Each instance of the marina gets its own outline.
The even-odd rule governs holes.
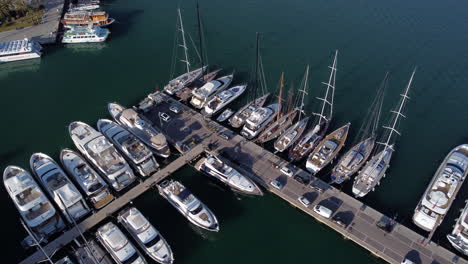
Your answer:
[[[413,213],[421,208],[418,201],[427,195],[435,172],[451,149],[464,144],[463,81],[464,62],[452,54],[464,54],[457,41],[453,37],[454,29],[461,29],[458,17],[462,4],[429,2],[424,4],[446,13],[444,7],[451,7],[454,13],[447,21],[440,20],[439,26],[430,27],[428,18],[431,10],[415,13],[413,3],[407,3],[407,9],[399,9],[400,5],[380,2],[355,10],[347,3],[300,3],[302,11],[294,11],[294,2],[279,9],[274,2],[266,5],[260,0],[245,4],[220,17],[212,12],[222,6],[218,3],[203,5],[204,22],[194,20],[194,3],[186,3],[181,10],[184,20],[186,43],[179,50],[189,49],[188,69],[175,70],[169,65],[171,36],[176,16],[174,3],[154,3],[144,0],[127,5],[120,0],[105,0],[67,6],[81,12],[96,12],[93,6],[99,5],[115,20],[108,43],[46,46],[42,58],[3,65],[0,76],[5,95],[2,105],[7,112],[1,154],[2,170],[10,165],[26,169],[66,225],[50,236],[46,232],[35,241],[22,239],[31,231],[28,222],[21,218],[21,210],[5,190],[2,208],[5,213],[6,236],[10,238],[4,262],[16,263],[42,252],[34,243],[43,247],[53,263],[67,263],[88,254],[87,264],[96,262],[89,253],[80,253],[93,243],[110,258],[102,241],[96,241],[96,231],[109,222],[116,225],[141,256],[141,262],[162,262],[133,235],[136,229],[128,229],[119,217],[133,207],[162,235],[173,252],[174,263],[301,263],[312,260],[317,262],[398,263],[409,260],[419,263],[465,263],[464,223],[466,191],[462,176],[455,192],[447,191],[449,202],[435,228],[429,232],[413,223]],[[74,146],[64,127],[74,120],[81,120],[103,135],[116,148],[107,155],[103,148],[106,166],[113,168],[126,163],[124,171],[135,176],[118,191],[113,187],[110,172],[98,169],[102,162]],[[159,194],[158,186],[167,181],[179,182],[207,207],[218,224],[218,232],[203,230],[190,222]],[[264,142],[247,139],[240,134],[245,123],[236,128],[229,122],[246,104],[269,93],[269,97],[260,104],[262,109],[284,101],[273,121],[263,129],[274,138]],[[190,103],[194,92],[206,83],[235,72],[235,78],[223,90],[246,84],[245,91],[213,113],[204,115]],[[47,153],[74,185],[63,199],[54,199],[28,166],[29,157],[38,151]],[[363,197],[353,197],[352,182],[367,164],[386,158],[389,167],[371,191]],[[250,67],[254,47],[252,30],[264,32],[262,52],[265,68],[268,86],[257,89]],[[418,66],[407,109],[389,108],[397,101],[414,65]],[[150,184],[152,177],[201,144],[196,155],[175,171]],[[250,196],[236,190],[245,181],[222,181],[228,175],[242,175],[255,184],[264,196]],[[373,108],[371,102],[382,76],[387,70],[392,72],[384,102]],[[349,122],[348,135],[337,141],[338,151],[327,153],[336,147],[325,143],[330,135]],[[105,210],[122,197],[148,181],[150,187],[110,211]],[[392,155],[376,155],[387,141],[385,130],[395,130]],[[105,105],[116,100],[128,113],[128,123],[123,122]],[[296,159],[291,152],[305,134],[310,147],[302,157]],[[310,87],[300,105],[303,70],[310,63]],[[70,218],[69,210],[75,212],[72,202],[86,203],[92,213]],[[278,100],[277,80],[282,71],[287,76],[285,98]],[[307,163],[315,156],[323,159],[314,175],[306,172]],[[176,76],[199,69],[202,73],[191,82]],[[81,224],[102,211],[101,220],[82,230]],[[450,51],[429,36],[440,36],[454,44]],[[383,122],[374,122],[364,116],[368,112],[382,112]],[[405,117],[400,126],[393,126],[387,118],[395,115]],[[340,49],[339,67],[332,66],[334,49]],[[134,53],[127,52],[137,43],[152,43]],[[175,93],[171,95],[160,89],[172,81]],[[440,206],[445,200],[438,194],[431,194],[433,203]],[[336,82],[327,82],[330,69],[337,69]],[[64,241],[61,235],[75,229],[74,239]],[[137,156],[152,161],[147,172]],[[249,12],[240,20],[233,15],[248,7]],[[251,251],[251,244],[257,245],[248,260],[240,252]],[[188,32],[202,23],[207,32]],[[292,109],[298,110],[295,120],[286,118]],[[245,27],[257,16],[258,28]],[[270,17],[273,10],[282,10],[274,21]],[[109,162],[115,154],[122,155],[114,165]],[[124,130],[106,129],[109,122]],[[184,53],[174,56],[176,61],[185,61]],[[29,62],[37,64],[34,71],[26,69]],[[377,128],[360,135],[367,125]],[[427,51],[440,49],[440,55]],[[323,23],[323,27],[304,26]],[[51,247],[55,240],[64,242]],[[149,18],[157,16],[158,24]],[[332,104],[332,109],[321,109]],[[226,173],[231,169],[238,173]]]
[[[339,233],[367,249],[373,254],[391,263],[400,263],[409,252],[417,252],[421,263],[468,263],[444,248],[430,241],[423,243],[425,238],[381,213],[309,174],[299,168],[295,168],[295,174],[309,179],[311,184],[307,185],[286,176],[276,168],[286,162],[272,153],[238,135],[226,140],[219,136],[227,129],[218,124],[206,119],[200,114],[166,95],[158,92],[149,96],[153,102],[150,106],[144,104],[144,116],[156,125],[159,112],[168,112],[169,107],[175,105],[184,110],[179,113],[171,113],[172,122],[180,123],[182,127],[199,127],[184,134],[176,131],[181,127],[171,127],[170,122],[158,123],[163,125],[156,128],[166,132],[169,142],[184,142],[191,138],[196,138],[198,143],[188,150],[180,157],[132,188],[105,207],[79,224],[80,229],[84,231],[105,220],[107,216],[117,211],[139,195],[161,182],[166,186],[177,183],[172,181],[165,183],[164,179],[183,166],[197,158],[209,148],[211,152],[221,156],[229,166],[236,168],[241,173],[248,176],[260,185]],[[77,232],[72,228],[43,248],[47,252],[52,252],[62,245],[66,244],[78,236]],[[331,211],[330,220],[323,218],[312,210],[317,205],[323,205]],[[35,263],[45,256],[39,251],[20,263]],[[306,206],[300,201],[300,197],[306,197],[310,203]],[[273,180],[280,182],[280,188],[270,186]],[[388,229],[384,230],[376,224],[384,222]],[[210,127],[216,127],[217,133],[211,133]]]

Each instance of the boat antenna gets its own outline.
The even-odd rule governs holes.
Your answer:
[[[282,72],[280,80],[280,87],[278,99],[278,108],[277,119],[278,121],[281,117],[282,99],[282,93],[284,85],[284,72]]]
[[[390,144],[393,134],[394,133],[398,135],[401,135],[401,133],[395,129],[398,123],[399,117],[407,118],[406,117],[406,116],[402,114],[402,111],[406,100],[410,99],[408,95],[416,70],[416,68],[415,67],[412,73],[412,74],[403,94],[400,94],[401,98],[397,111],[392,110],[391,113],[395,114],[395,116],[391,127],[387,126],[383,126],[383,128],[387,129],[390,131],[388,135],[387,139],[385,143],[378,143],[385,146],[385,148],[390,148],[393,152],[393,143],[391,146]]]
[[[201,62],[203,81],[204,81],[205,76],[204,78],[205,73],[204,68],[204,61],[203,48],[202,35],[201,24],[199,8],[199,4],[198,0],[197,2],[196,8],[197,12],[198,30],[200,50],[201,58]]]
[[[190,72],[190,64],[187,51],[188,51],[187,44],[186,46],[185,32],[184,30],[182,18],[180,8],[177,9],[180,24],[180,28],[179,29],[181,33],[183,44],[181,45],[182,49],[183,47],[185,58],[186,59],[181,61],[186,63],[186,67],[187,73]]]
[[[43,254],[46,258],[46,261],[52,264],[54,264],[54,263],[44,249],[40,244],[40,240],[39,242],[35,235],[24,222],[23,219],[20,218],[21,223],[29,235],[33,240],[35,244]]]
[[[335,53],[333,64],[330,68],[331,69],[328,83],[321,82],[325,85],[327,86],[326,92],[324,98],[317,97],[317,99],[323,102],[322,105],[321,112],[320,114],[316,113],[312,113],[315,115],[319,117],[319,121],[318,125],[320,126],[322,122],[322,119],[328,122],[330,121],[332,116],[333,110],[333,102],[336,76],[336,72],[337,68],[336,69],[338,50],[336,50]],[[326,105],[330,105],[330,112],[328,116],[324,115]],[[330,87],[331,89],[331,101],[328,100]]]
[[[254,91],[253,89],[254,95],[255,105],[257,105],[256,101],[258,85],[259,84],[258,80],[258,76],[259,58],[259,49],[260,33],[258,32],[256,32],[256,57],[255,76],[254,87]]]

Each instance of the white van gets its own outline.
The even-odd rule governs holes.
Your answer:
[[[320,205],[316,205],[313,209],[315,212],[323,217],[327,218],[327,219],[331,217],[332,213],[333,213],[332,210],[324,206]]]

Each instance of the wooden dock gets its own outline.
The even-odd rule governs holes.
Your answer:
[[[103,221],[109,216],[115,213],[125,206],[130,202],[167,177],[200,155],[204,150],[203,145],[198,145],[163,168],[135,186],[117,198],[109,204],[100,210],[96,212],[78,224],[79,231],[77,228],[73,228],[65,232],[57,238],[46,245],[43,248],[47,254],[51,254],[57,250],[68,244],[76,238],[80,236],[80,231],[85,232],[94,227]],[[37,251],[33,254],[24,260],[19,264],[26,264],[37,263],[42,261],[46,258],[41,251]]]
[[[171,144],[177,144],[179,149],[183,150],[183,155],[162,169],[134,187],[105,207],[80,223],[79,228],[84,232],[94,227],[116,212],[134,199],[171,174],[203,153],[205,149],[218,153],[231,162],[232,166],[251,178],[268,190],[327,226],[342,234],[344,238],[353,241],[378,257],[390,263],[398,264],[407,256],[417,263],[425,264],[446,263],[468,264],[466,260],[443,247],[431,242],[422,243],[424,237],[341,191],[302,170],[297,168],[296,175],[311,179],[311,184],[307,185],[281,173],[278,168],[287,162],[274,154],[238,135],[233,134],[230,130],[209,119],[205,119],[201,114],[170,97],[159,92],[155,94],[159,101],[142,113],[156,127],[164,133]],[[50,253],[69,243],[75,238],[79,236],[79,231],[75,228],[67,231],[44,247],[45,251]],[[326,219],[315,213],[312,208],[318,204],[324,205],[333,210],[332,218]],[[36,263],[44,259],[43,253],[37,252],[20,263]],[[274,179],[278,180],[285,186],[280,190],[273,188],[269,183]],[[392,223],[392,229],[385,231],[376,225],[380,222]],[[306,207],[297,200],[303,195],[312,203]],[[159,116],[159,112],[166,112],[170,117],[168,121],[162,121]],[[182,111],[178,113],[170,112],[169,107],[176,104]],[[220,134],[231,134],[228,139]]]

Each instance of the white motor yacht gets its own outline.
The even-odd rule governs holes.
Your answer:
[[[151,123],[138,114],[134,109],[130,108],[126,108],[116,103],[108,103],[108,110],[114,120],[125,128],[139,139],[148,146],[154,150],[156,155],[166,158],[170,155],[170,150],[167,143],[166,137],[161,133],[154,128]]]
[[[206,103],[207,102],[212,99],[215,94],[226,89],[232,81],[233,78],[233,74],[224,76],[215,80],[213,80],[205,84],[201,88],[195,89],[192,93],[192,98],[190,102],[195,108],[199,109],[203,108]]]
[[[136,178],[129,165],[113,145],[100,133],[90,126],[82,122],[72,122],[69,126],[69,133],[75,145],[81,152],[105,178],[112,187],[117,191],[121,191],[132,183],[133,183]]]
[[[100,119],[97,124],[98,130],[108,138],[114,145],[127,159],[132,167],[143,176],[149,176],[158,170],[159,166],[150,149],[129,132],[116,123],[106,119]]]
[[[159,193],[172,205],[193,224],[204,229],[211,231],[219,231],[219,226],[218,221],[215,216],[207,206],[205,205],[196,197],[184,186],[180,182],[172,180],[166,180],[159,184],[158,187]]]
[[[245,91],[247,86],[245,85],[239,85],[241,86],[236,86],[220,92],[215,95],[211,100],[206,103],[202,111],[202,114],[208,117],[210,117],[216,114],[217,113],[230,103],[240,96]]]
[[[76,187],[70,180],[66,174],[52,158],[42,153],[34,153],[30,159],[30,166],[34,174],[42,184],[45,189],[62,211],[63,214],[69,223],[73,224],[89,213],[90,210],[83,197]]]
[[[212,155],[208,153],[206,158],[202,158],[196,165],[196,169],[205,173],[210,176],[214,177],[224,183],[230,187],[234,190],[247,194],[256,195],[261,195],[263,194],[259,188],[252,180],[238,172],[238,171],[226,164],[222,157]]]
[[[248,139],[252,139],[265,129],[271,122],[273,122],[277,114],[280,110],[278,104],[272,104],[265,107],[258,108],[255,112],[254,111],[251,115],[247,120],[241,132],[241,135]]]
[[[37,183],[27,171],[17,166],[9,166],[4,170],[3,177],[4,184],[7,191],[15,205],[23,220],[39,241],[42,238],[46,238],[55,233],[62,230],[65,227],[62,219],[52,204],[43,192]]]
[[[447,235],[447,237],[449,241],[455,249],[462,253],[466,256],[468,255],[468,202],[467,202],[460,216],[456,221],[456,223],[451,234]]]
[[[99,241],[109,253],[112,257],[116,263],[123,264],[145,264],[147,263],[143,257],[137,249],[128,239],[116,225],[110,222],[97,229],[96,236]]]
[[[107,184],[97,172],[75,151],[68,149],[61,150],[60,159],[62,164],[66,172],[71,176],[86,195],[89,201],[93,204],[94,208],[99,209],[111,202],[114,198],[109,189]]]
[[[171,264],[174,260],[173,253],[168,243],[162,236],[136,207],[132,207],[122,211],[118,216],[119,222],[123,225],[140,247],[142,249],[146,252],[146,254],[156,261],[163,264]]]
[[[431,182],[422,197],[415,210],[413,217],[413,222],[422,229],[429,232],[432,231],[440,225],[444,217],[447,213],[450,207],[465,179],[468,172],[468,143],[455,148],[449,153],[436,172]]]

